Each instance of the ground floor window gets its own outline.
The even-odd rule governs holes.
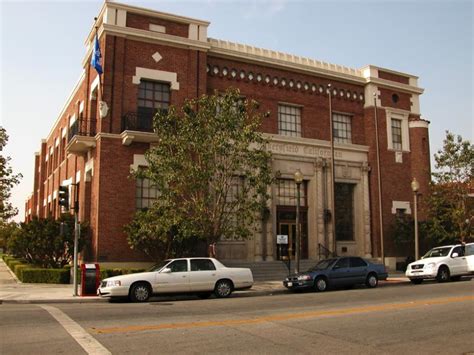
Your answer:
[[[342,183],[335,183],[335,213],[336,235],[336,239],[342,241],[350,241],[354,240],[354,184]]]

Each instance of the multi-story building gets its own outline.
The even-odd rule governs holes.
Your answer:
[[[86,48],[82,73],[68,100],[36,156],[33,193],[26,203],[26,221],[33,217],[58,216],[58,187],[63,184],[78,184],[79,218],[91,225],[92,245],[85,258],[100,262],[126,262],[147,260],[142,253],[129,249],[123,227],[131,220],[137,209],[149,206],[157,194],[146,180],[130,178],[130,170],[146,164],[144,153],[157,139],[151,125],[154,109],[180,105],[187,99],[233,86],[245,97],[257,100],[262,110],[271,112],[261,127],[269,137],[273,168],[279,179],[271,188],[270,213],[253,237],[245,241],[221,241],[218,246],[218,256],[223,259],[256,260],[273,260],[279,257],[276,239],[278,234],[288,235],[291,242],[295,240],[296,198],[295,171],[300,169],[304,177],[301,187],[302,258],[318,259],[323,247],[338,253],[374,257],[386,256],[391,263],[414,252],[398,249],[388,231],[399,213],[413,213],[411,182],[415,177],[420,184],[419,194],[427,194],[430,172],[428,122],[420,116],[419,96],[423,93],[416,76],[370,65],[356,69],[236,43],[207,38],[209,22],[106,1],[101,10],[96,23],[103,60],[104,73],[100,79],[90,63],[96,28],[92,28],[85,42]],[[333,122],[334,150],[331,154],[330,118]],[[332,154],[334,159],[334,188],[336,199],[332,198]],[[331,218],[335,218],[335,235]]]

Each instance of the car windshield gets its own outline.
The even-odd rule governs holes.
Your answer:
[[[330,267],[337,259],[326,259],[328,260],[323,260],[317,263],[315,266],[308,270],[309,271],[320,270],[324,270]]]
[[[157,271],[161,270],[164,266],[170,262],[172,260],[165,260],[160,263],[153,265],[148,271],[150,272]]]
[[[423,257],[423,258],[436,257],[441,257],[448,256],[448,255],[452,248],[450,247],[443,247],[439,248],[436,248],[432,249],[426,253]]]

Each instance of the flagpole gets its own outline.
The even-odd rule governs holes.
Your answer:
[[[98,101],[101,101],[102,99],[102,84],[101,75],[98,71],[97,74],[99,78],[98,96]],[[94,17],[95,23],[96,23],[95,28],[95,39],[96,37],[98,41],[98,34],[97,17]],[[94,42],[94,47],[95,45],[95,40]]]

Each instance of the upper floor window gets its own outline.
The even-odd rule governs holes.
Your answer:
[[[278,126],[280,135],[294,136],[299,137],[301,136],[301,109],[300,107],[285,105],[278,105]]]
[[[159,193],[157,188],[152,184],[149,179],[143,178],[136,178],[136,209],[145,209],[150,208],[158,197]]]
[[[170,100],[170,88],[169,84],[162,83],[142,80],[139,85],[138,92],[138,107],[139,111],[147,112],[151,114],[155,113],[159,110],[167,110],[169,106]]]
[[[392,141],[392,146],[394,150],[402,150],[402,121],[399,119],[393,119],[392,117],[391,121]]]
[[[352,131],[351,120],[352,122],[351,116],[342,114],[335,113],[333,116],[333,134],[334,142],[339,143],[352,143]]]

